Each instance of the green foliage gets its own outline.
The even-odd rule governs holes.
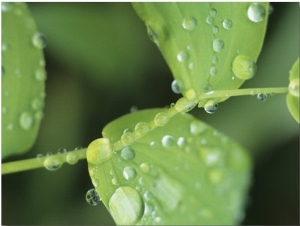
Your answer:
[[[289,110],[291,114],[298,123],[299,123],[299,58],[298,58],[291,68],[289,78],[290,83],[289,84],[289,91],[287,95],[287,105]]]
[[[88,146],[87,155],[89,170],[92,181],[104,204],[111,213],[118,225],[131,224],[141,224],[145,225],[160,224],[168,225],[181,224],[235,224],[239,223],[243,214],[243,207],[245,196],[250,179],[250,160],[248,154],[235,142],[211,127],[188,114],[180,114],[172,118],[165,126],[156,128],[152,130],[150,121],[160,112],[165,109],[153,109],[140,111],[126,115],[108,124],[103,131],[103,138],[94,141]],[[124,145],[119,149],[115,149],[116,142],[124,137],[124,134],[134,131],[140,133],[151,130],[141,137],[128,146]]]
[[[261,49],[266,29],[267,19],[268,3],[199,3],[133,3],[133,7],[141,18],[146,24],[149,36],[156,44],[164,56],[183,95],[190,100],[194,100],[203,93],[215,90],[234,89],[238,88],[245,80],[253,77],[256,72],[256,62]],[[228,98],[224,97],[213,99],[217,103],[223,101]]]
[[[41,120],[43,116],[43,111],[45,92],[45,85],[46,73],[44,68],[45,64],[42,51],[44,43],[43,37],[37,31],[35,22],[30,14],[26,4],[22,3],[2,3],[2,135],[2,158],[15,154],[23,153],[31,148],[37,136]]]

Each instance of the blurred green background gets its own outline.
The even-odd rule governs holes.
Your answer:
[[[71,150],[78,146],[86,147],[91,141],[101,136],[102,128],[109,122],[129,112],[133,106],[139,109],[168,106],[181,96],[172,93],[170,86],[173,79],[169,69],[158,49],[148,38],[145,25],[137,16],[129,3],[28,3],[40,31],[48,37],[45,53],[48,76],[46,83],[46,100],[45,115],[41,125],[40,132],[34,147],[26,155],[11,157],[4,161],[10,161],[33,157],[40,153],[44,154],[50,151],[54,153],[60,148]],[[203,109],[193,109],[193,114],[239,142],[253,154],[255,162],[251,191],[243,224],[299,224],[299,126],[288,112],[285,101],[285,95],[274,95],[268,97],[267,101],[261,102],[254,97],[234,97],[220,104],[217,113],[208,116]],[[65,165],[57,171],[52,172],[42,169],[2,176],[2,224],[9,225],[43,225],[47,224],[66,225],[91,225],[98,224],[113,225],[114,222],[102,204],[92,208],[85,202],[85,192],[92,187],[87,168],[87,164],[84,160],[73,166]],[[251,80],[246,82],[242,87],[280,87],[288,85],[288,72],[299,54],[299,3],[272,3],[274,10],[270,17],[265,43],[258,64],[258,74]]]

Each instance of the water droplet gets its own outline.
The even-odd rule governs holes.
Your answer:
[[[35,157],[39,160],[40,160],[45,156],[43,154],[39,154]]]
[[[35,77],[37,81],[45,81],[46,77],[46,72],[42,69],[40,69],[35,72]]]
[[[134,138],[133,133],[129,132],[124,132],[126,133],[122,134],[121,139],[121,141],[124,143],[122,144],[129,145],[133,143],[135,139]]]
[[[33,110],[41,110],[44,106],[44,102],[43,100],[39,98],[35,98],[31,103],[31,106]]]
[[[214,39],[213,42],[213,51],[218,52],[220,52],[224,47],[224,41],[220,39],[216,38],[218,39]]]
[[[217,109],[218,105],[212,101],[211,100],[207,102],[204,106],[205,111],[210,114],[213,114]]]
[[[131,106],[130,111],[130,113],[133,113],[138,111],[138,107],[136,106]]]
[[[206,126],[203,122],[198,121],[194,120],[196,121],[192,121],[190,124],[190,130],[191,134],[196,135],[197,135],[204,132],[205,131],[207,127]]]
[[[229,30],[231,27],[232,29],[232,21],[228,19],[224,19],[226,20],[223,20],[222,24],[223,28]]]
[[[210,74],[211,76],[215,76],[217,73],[217,68],[215,67],[211,67],[210,70]]]
[[[150,201],[153,197],[154,196],[150,193],[152,192],[146,191],[144,194],[144,196],[145,200]]]
[[[143,135],[149,132],[150,131],[150,127],[148,123],[144,122],[140,122],[136,124],[135,128],[135,132],[139,135]]]
[[[144,211],[144,204],[140,195],[134,188],[127,186],[124,186],[117,188],[115,192],[110,199],[108,205],[111,213],[115,221],[118,225],[132,225],[138,221],[141,217]]]
[[[177,94],[181,94],[181,86],[180,82],[179,82],[176,80],[174,80],[171,84],[171,88],[174,93]]]
[[[176,102],[175,107],[176,111],[181,112],[187,112],[194,108],[196,104],[196,103],[193,102],[186,99],[186,98],[183,97],[181,98]]]
[[[87,159],[87,160],[89,163],[97,165],[108,160],[112,157],[113,151],[112,146],[108,138],[99,138],[90,143],[87,149],[87,155],[86,153]]]
[[[260,4],[258,3],[254,3],[250,5],[248,9],[247,13],[249,20],[251,20],[253,22],[260,22],[265,18],[266,14],[265,8]]]
[[[96,206],[101,200],[100,196],[99,195],[95,189],[91,189],[87,191],[85,198],[88,204],[92,206]]]
[[[159,113],[155,115],[154,120],[155,125],[158,126],[164,126],[169,120],[169,118],[167,114],[163,112],[159,112]]]
[[[162,142],[161,140],[163,146],[165,147],[169,147],[173,146],[174,142],[174,140],[173,136],[167,135],[166,135],[162,138]]]
[[[296,79],[292,79],[289,84],[289,93],[296,97],[299,97],[299,78],[294,78]]]
[[[151,141],[150,143],[150,147],[153,149],[157,147],[157,145],[155,141]]]
[[[128,166],[124,168],[123,171],[123,177],[127,180],[128,180],[132,179],[136,177],[136,171],[134,170],[135,169],[129,166]]]
[[[33,36],[32,41],[33,46],[39,49],[42,49],[46,47],[46,36],[43,34],[41,33],[37,33]]]
[[[73,165],[76,164],[78,162],[78,158],[76,154],[72,152],[71,152],[67,154],[66,159],[67,163],[71,164],[69,165]]]
[[[217,13],[217,10],[213,8],[211,10],[210,8],[210,12],[209,10],[211,16],[215,17]]]
[[[209,16],[206,18],[206,23],[210,25],[213,23],[213,17]]]
[[[208,149],[206,148],[202,148],[199,152],[206,165],[210,166],[215,165],[219,163],[221,163],[221,154],[219,149],[214,149],[210,148]]]
[[[267,98],[267,94],[263,93],[259,93],[257,96],[257,99],[261,101],[265,101]]]
[[[232,70],[236,76],[237,77],[244,80],[252,78],[255,74],[257,70],[256,62],[249,57],[244,55],[239,55],[235,57],[232,64]]]
[[[179,148],[182,148],[186,146],[187,144],[187,142],[185,138],[183,137],[179,137],[177,140],[177,144]]]
[[[121,156],[124,160],[129,161],[134,159],[135,157],[135,153],[133,149],[131,147],[127,146],[128,147],[124,147],[121,151]]]
[[[52,171],[58,170],[62,165],[62,163],[60,159],[56,156],[52,155],[54,156],[48,156],[44,161],[44,166],[47,170]]]
[[[219,28],[217,26],[213,26],[212,28],[212,32],[213,34],[217,34],[219,32]]]
[[[2,12],[7,12],[11,10],[13,6],[14,3],[8,2],[2,2],[1,4],[1,8]]]
[[[150,167],[149,163],[142,163],[140,166],[141,171],[144,173],[149,173],[150,169]]]
[[[63,154],[67,153],[67,149],[64,148],[60,148],[57,150],[57,154]]]
[[[112,179],[112,184],[116,186],[117,184],[118,186],[118,180],[115,178]]]
[[[19,122],[22,129],[26,130],[30,130],[32,128],[34,121],[34,120],[31,113],[27,112],[23,112],[20,117]]]
[[[186,51],[182,51],[178,53],[177,56],[177,60],[180,62],[184,62],[188,60],[189,59],[189,55]]]
[[[185,30],[190,30],[188,31],[194,30],[197,24],[197,20],[194,17],[190,16],[185,18],[184,17],[182,24],[182,25]]]

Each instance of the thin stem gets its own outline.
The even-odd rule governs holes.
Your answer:
[[[75,164],[78,160],[85,159],[86,157],[86,148],[85,148],[77,150],[69,151],[65,153],[61,154],[49,155],[51,156],[38,157],[30,159],[15,161],[6,163],[2,163],[2,175],[18,172],[30,170],[40,168],[45,168],[52,171],[57,169],[60,168],[63,163]]]

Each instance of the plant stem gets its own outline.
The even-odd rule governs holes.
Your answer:
[[[77,150],[69,151],[65,153],[61,154],[49,155],[51,156],[38,157],[30,159],[16,161],[5,163],[2,164],[2,175],[18,172],[35,169],[39,168],[43,168],[43,167],[51,171],[53,171],[59,168],[60,168],[63,163],[76,164],[78,160],[85,159],[86,157],[86,148],[85,148]]]

